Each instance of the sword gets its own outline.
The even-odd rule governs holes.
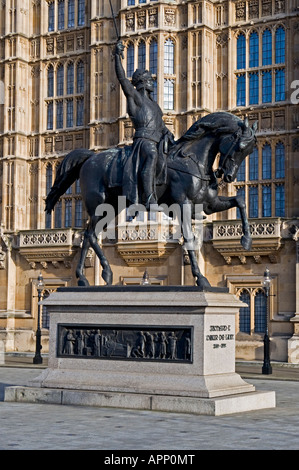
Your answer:
[[[120,37],[117,24],[116,22],[116,18],[114,13],[111,0],[109,0],[112,16],[114,24],[116,34],[117,38],[117,41],[121,40],[120,39]],[[122,52],[121,56],[124,60],[124,55]]]

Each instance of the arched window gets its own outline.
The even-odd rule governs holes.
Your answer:
[[[237,188],[237,196],[242,198],[244,202],[245,200],[245,188],[243,187],[239,188]],[[237,219],[240,219],[241,217],[240,209],[238,207],[237,209],[237,213],[236,215]]]
[[[285,176],[285,148],[284,144],[280,142],[276,145],[275,154],[275,178],[284,178]]]
[[[74,114],[74,110],[73,99],[68,99],[67,102],[67,112],[66,123],[66,127],[71,128],[69,127],[73,127],[74,123],[73,120]]]
[[[246,160],[244,159],[239,167],[238,173],[237,176],[237,181],[242,182],[246,181],[245,180],[246,164]]]
[[[240,308],[239,319],[239,328],[240,332],[244,332],[245,333],[250,334],[251,329],[250,320],[250,293],[246,290],[244,289],[241,294],[240,297],[240,301],[245,302],[246,306]]]
[[[237,39],[237,69],[244,69],[246,66],[246,41],[245,36],[243,33],[239,35]]]
[[[62,201],[60,200],[56,203],[55,210],[55,228],[62,228]]]
[[[144,41],[141,41],[138,46],[138,68],[144,70],[145,70],[146,66],[146,46]]]
[[[267,103],[272,102],[272,73],[271,71],[267,71],[263,73],[262,80],[262,101],[263,103]]]
[[[263,185],[262,188],[262,217],[271,217],[272,213],[272,192],[271,185]]]
[[[246,78],[245,74],[239,74],[237,78],[237,106],[245,106],[246,104]]]
[[[285,217],[285,186],[282,184],[277,184],[275,188],[275,216],[278,217]]]
[[[82,93],[84,92],[85,84],[85,80],[84,63],[81,61],[79,61],[77,65],[77,93]]]
[[[256,186],[253,186],[249,187],[249,217],[252,218],[257,218],[258,216],[258,187]]]
[[[65,225],[64,223],[66,229],[72,226],[72,199],[65,199]]]
[[[52,130],[53,128],[53,102],[49,102],[48,104],[47,102],[47,130]]]
[[[127,76],[131,78],[134,72],[134,60],[135,56],[134,45],[132,44],[130,44],[127,49]]]
[[[48,4],[48,31],[50,32],[54,31],[55,27],[55,5],[54,0],[52,2]]]
[[[266,296],[264,292],[260,290],[256,293],[255,298],[255,308],[254,323],[255,327],[254,329],[255,333],[265,333],[266,324],[267,304],[267,300]]]
[[[71,28],[75,26],[75,0],[68,0],[68,28]]]
[[[85,0],[78,0],[78,26],[83,26],[85,23]]]
[[[174,43],[170,38],[166,40],[164,47],[164,74],[173,75],[174,73]]]
[[[286,90],[285,81],[285,70],[283,69],[279,70],[278,69],[275,73],[275,101],[285,101],[285,88]]]
[[[54,69],[52,65],[48,67],[48,76],[47,80],[48,84],[48,97],[53,97],[54,95]]]
[[[73,94],[74,92],[74,65],[73,63],[69,63],[67,69],[67,94]]]
[[[84,124],[84,98],[78,98],[77,101],[77,112],[76,125],[79,126],[83,126]]]
[[[263,147],[262,156],[262,178],[265,179],[271,179],[272,175],[272,152],[271,147],[268,143]]]
[[[174,80],[166,79],[164,81],[164,109],[167,110],[173,110],[174,108]]]
[[[49,163],[46,168],[46,195],[48,195],[51,189],[53,180],[53,170],[51,165]],[[45,218],[45,228],[47,229],[51,229],[52,218],[51,214],[46,213]]]
[[[157,73],[157,69],[158,51],[158,47],[157,40],[152,40],[150,44],[149,57],[149,69],[150,73],[156,75]]]
[[[270,30],[266,29],[263,34],[262,44],[263,56],[262,65],[271,65],[272,63],[272,34]]]
[[[61,100],[62,101],[57,101],[56,106],[56,127],[57,129],[61,129],[63,128],[64,116],[64,112],[63,101]]]
[[[59,0],[58,3],[58,30],[61,30],[65,28],[65,1],[63,0]]]
[[[285,47],[286,49],[285,38],[285,29],[281,26],[276,30],[275,37],[275,60],[276,64],[280,64],[285,63],[285,56],[286,52]]]
[[[256,146],[251,154],[250,153],[249,160],[249,180],[251,181],[258,180],[258,149]]]
[[[63,65],[59,65],[57,69],[57,96],[62,96],[64,93],[64,69]]]
[[[257,32],[253,32],[250,36],[249,43],[249,66],[250,68],[259,66],[259,38]]]
[[[257,72],[255,73],[250,73],[249,76],[249,103],[250,105],[259,103],[259,76]]]

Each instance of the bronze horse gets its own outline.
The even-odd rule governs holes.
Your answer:
[[[251,247],[251,234],[246,212],[245,202],[240,196],[232,197],[219,196],[217,179],[222,178],[225,183],[232,183],[236,177],[240,164],[252,152],[256,142],[256,123],[251,129],[247,117],[244,121],[232,114],[224,112],[215,112],[195,122],[187,132],[169,148],[167,162],[167,174],[166,183],[156,187],[159,205],[166,205],[178,204],[181,210],[181,220],[186,226],[183,235],[185,243],[192,241],[194,237],[192,232],[191,221],[195,216],[195,205],[202,204],[204,213],[208,215],[236,207],[240,210],[243,232],[241,244],[248,251]],[[112,148],[97,154],[88,150],[75,150],[68,154],[59,166],[54,184],[46,200],[46,211],[50,214],[59,199],[74,182],[80,178],[81,193],[89,216],[88,226],[85,232],[79,263],[76,272],[79,287],[90,285],[84,275],[84,263],[89,247],[92,247],[99,259],[102,267],[102,277],[108,285],[112,284],[113,275],[109,263],[97,241],[96,227],[102,216],[96,215],[98,206],[102,204],[111,204],[117,214],[118,196],[122,195],[122,176],[126,159],[130,157],[130,145],[125,148]],[[210,283],[200,272],[196,258],[196,253],[190,242],[187,248],[191,264],[191,269],[197,285],[203,288],[210,288]],[[217,156],[219,159],[218,169],[213,168]]]

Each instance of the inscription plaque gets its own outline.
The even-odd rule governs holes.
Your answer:
[[[134,326],[104,325],[83,325],[59,324],[57,327],[57,356],[67,358],[83,358],[125,360],[161,361],[182,362],[192,362],[193,338],[193,328],[189,327],[160,327]]]

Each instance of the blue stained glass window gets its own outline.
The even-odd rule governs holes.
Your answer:
[[[246,104],[246,79],[245,74],[244,74],[237,76],[237,106],[245,106]]]
[[[72,226],[72,200],[70,199],[66,199],[65,202],[65,227],[67,228]]]
[[[251,181],[258,180],[258,149],[256,146],[251,154],[250,153],[249,160],[249,180]]]
[[[280,64],[285,63],[286,48],[285,37],[285,32],[284,28],[281,26],[276,30],[275,39],[275,58],[276,64]]]
[[[284,69],[282,70],[277,70],[275,76],[275,101],[285,101],[286,97],[285,88],[285,71]]]
[[[80,199],[76,199],[75,204],[75,227],[81,227],[82,225],[82,200]]]
[[[270,71],[268,71],[263,73],[262,82],[262,99],[263,103],[273,102],[272,101],[272,72]]]
[[[83,98],[79,98],[78,100],[77,98],[77,112],[76,125],[79,126],[83,126],[84,124],[84,100]]]
[[[73,118],[74,114],[73,111],[73,99],[69,99],[67,102],[67,127],[73,127]]]
[[[78,0],[78,26],[83,26],[85,23],[85,0]]]
[[[157,74],[157,68],[158,50],[158,45],[156,40],[153,40],[150,44],[150,48],[149,65],[150,73],[153,74]]]
[[[237,181],[245,181],[246,164],[246,160],[244,159],[241,164],[238,171],[237,177]]]
[[[284,178],[285,176],[285,147],[283,143],[279,143],[276,145],[275,156],[275,178]]]
[[[58,201],[55,207],[55,228],[61,228],[62,226],[62,204],[61,200],[59,201]]]
[[[271,186],[263,186],[262,189],[262,217],[271,217],[272,213],[272,193]]]
[[[263,147],[262,156],[262,178],[265,179],[271,179],[272,175],[272,152],[271,147],[268,143]]]
[[[272,63],[272,35],[271,31],[268,29],[264,31],[263,35],[262,44],[263,56],[262,65],[271,65]]]
[[[258,216],[258,187],[254,186],[249,188],[249,217],[252,218],[257,218]]]
[[[56,128],[59,129],[63,128],[63,101],[58,101],[56,105]]]
[[[248,291],[244,290],[241,294],[240,297],[240,301],[248,305],[245,306],[240,308],[239,321],[239,331],[245,333],[250,334],[251,329],[250,322],[250,295]]]
[[[64,69],[63,65],[59,65],[57,69],[57,96],[62,96],[64,93]]]
[[[165,42],[164,49],[164,73],[167,74],[174,74],[174,42],[170,39],[169,39]]]
[[[260,291],[256,294],[255,299],[255,313],[254,318],[255,330],[254,328],[255,333],[264,333],[265,331],[266,325],[267,303],[267,299],[264,292]]]
[[[65,4],[64,0],[60,0],[58,3],[58,29],[61,30],[65,28]]]
[[[54,70],[53,66],[50,66],[48,69],[48,97],[53,97],[54,93]]]
[[[77,93],[82,93],[84,92],[85,84],[85,78],[84,67],[84,63],[80,61],[77,66]]]
[[[134,55],[135,57],[134,49],[134,45],[132,44],[130,44],[127,49],[127,76],[131,78],[134,72]]]
[[[52,130],[53,128],[53,102],[49,102],[47,106],[47,130]]]
[[[146,49],[145,42],[143,41],[141,41],[138,47],[138,68],[141,69],[145,70],[146,66]]]
[[[237,42],[237,69],[244,69],[246,66],[246,41],[245,36],[244,34],[240,34],[238,37]]]
[[[285,217],[285,189],[284,185],[276,185],[275,192],[275,216],[278,217]]]
[[[55,6],[54,1],[51,3],[49,3],[48,8],[48,31],[50,32],[54,31],[55,25]]]
[[[237,191],[237,196],[241,197],[245,202],[245,189],[243,186],[242,188],[238,188]],[[240,211],[238,207],[237,209],[237,213],[236,215],[237,219],[240,219],[241,217]]]
[[[250,36],[249,43],[249,66],[250,68],[259,66],[259,38],[257,33],[253,32]]]
[[[259,102],[259,77],[258,73],[252,73],[250,74],[249,75],[249,104],[258,104]]]
[[[68,0],[68,27],[71,28],[75,26],[75,0]]]
[[[73,63],[72,63],[68,65],[67,70],[67,94],[73,94],[74,90],[74,67]]]

